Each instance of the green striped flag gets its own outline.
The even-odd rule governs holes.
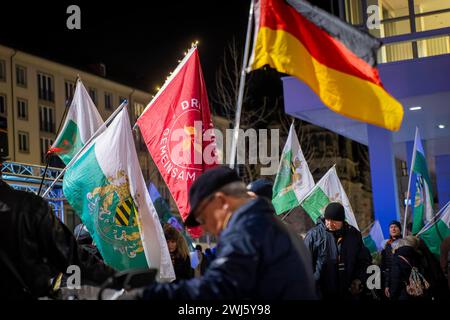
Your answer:
[[[49,151],[58,155],[65,164],[67,165],[77,153],[94,134],[104,123],[97,109],[81,81],[82,80],[78,80],[72,101],[63,127],[61,131]]]
[[[301,201],[301,205],[315,223],[323,214],[327,205],[332,202],[338,202],[342,204],[345,210],[346,221],[358,230],[359,230],[354,214],[347,196],[338,177],[334,165],[321,179],[304,199]]]
[[[414,145],[412,165],[413,171],[417,176],[416,183],[416,190],[413,213],[413,221],[412,232],[415,236],[424,226],[427,223],[433,218],[433,195],[425,155],[424,150],[422,145],[418,128],[416,128],[415,142]]]
[[[294,123],[292,123],[287,140],[283,150],[279,167],[277,173],[273,188],[273,197],[272,202],[277,214],[280,214],[290,210],[300,205],[300,201],[314,186],[314,181],[300,146],[297,135],[295,131]]]
[[[440,254],[440,246],[442,241],[448,236],[450,236],[450,202],[445,205],[427,225],[417,234],[426,244],[432,253],[439,257]]]
[[[368,248],[371,254],[373,253],[380,252],[383,248],[384,237],[380,224],[378,220],[376,220],[372,226],[370,231],[368,235],[367,236],[363,238],[364,245]]]
[[[152,203],[140,168],[126,107],[118,114],[109,127],[88,146],[65,174],[63,182],[63,191],[68,201],[78,214],[90,233],[105,261],[109,265],[120,271],[153,267],[159,269],[159,278],[172,281],[175,277],[170,256],[157,213]]]

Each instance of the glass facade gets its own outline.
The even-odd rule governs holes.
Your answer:
[[[423,32],[442,29],[450,27],[450,0],[365,0],[361,1],[349,0],[345,0],[345,17],[348,22],[365,29],[374,36],[383,39],[388,39],[392,37],[412,35],[409,37],[403,37],[400,41],[393,43],[388,42],[379,50],[378,59],[379,63],[391,62],[432,56],[446,54],[450,54],[450,37],[447,33],[425,37],[419,33]],[[379,27],[368,29],[364,22],[364,18],[366,11],[369,16],[377,13],[380,22]],[[371,11],[369,6],[377,6],[378,12]]]

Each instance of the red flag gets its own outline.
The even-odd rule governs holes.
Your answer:
[[[190,187],[197,177],[207,169],[217,164],[217,158],[216,147],[206,88],[199,59],[197,48],[192,48],[169,79],[143,112],[137,122],[149,151],[153,159],[165,181],[177,205],[183,221],[187,218],[189,210],[188,195]],[[201,235],[201,229],[197,227],[188,229],[191,235],[196,238]]]

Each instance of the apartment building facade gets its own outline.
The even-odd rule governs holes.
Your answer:
[[[108,118],[125,98],[129,101],[129,114],[133,124],[153,96],[149,93],[109,80],[104,77],[70,67],[20,51],[0,45],[0,152],[14,162],[29,164],[44,165],[46,152],[56,138],[56,134],[65,112],[65,108],[69,107],[75,88],[77,76],[80,77],[104,120]],[[135,132],[135,142],[144,176],[148,179],[150,175],[148,153],[139,133]]]

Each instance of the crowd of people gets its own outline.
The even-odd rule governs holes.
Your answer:
[[[402,225],[397,221],[390,223],[389,238],[380,254],[381,286],[374,289],[366,285],[369,276],[368,269],[374,262],[368,249],[364,246],[361,233],[345,221],[345,210],[340,203],[332,202],[326,208],[322,217],[303,239],[292,230],[290,226],[277,217],[271,204],[272,186],[270,180],[260,179],[246,186],[234,170],[221,166],[204,172],[193,184],[189,192],[190,212],[184,224],[188,227],[201,226],[204,231],[216,236],[219,240],[213,254],[209,247],[204,252],[202,247],[189,248],[183,236],[173,226],[165,225],[164,232],[177,280],[170,283],[155,282],[126,294],[129,299],[239,299],[364,300],[371,299],[394,300],[441,300],[449,297],[450,281],[448,273],[450,261],[450,237],[442,241],[440,262],[419,238],[410,236],[401,238]],[[73,233],[56,218],[49,206],[43,199],[33,194],[14,190],[0,179],[0,242],[1,297],[5,299],[31,299],[51,295],[55,288],[55,279],[66,272],[67,267],[74,264],[80,266],[83,281],[98,286],[116,272],[104,264],[86,229],[80,224]],[[191,250],[195,256],[195,266],[191,260]]]

